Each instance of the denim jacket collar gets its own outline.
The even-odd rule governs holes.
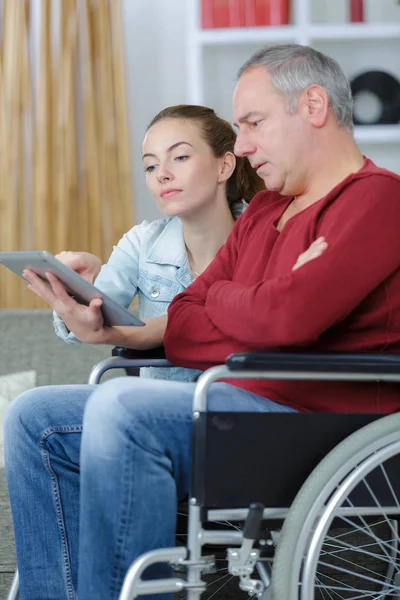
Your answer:
[[[182,267],[187,261],[187,255],[183,237],[182,226],[180,220],[176,217],[169,219],[166,225],[149,250],[146,262],[169,265],[173,265],[177,267]]]

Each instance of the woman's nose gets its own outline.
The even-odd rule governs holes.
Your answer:
[[[168,169],[164,166],[160,165],[157,171],[157,177],[160,182],[169,181],[173,178],[172,174],[169,169]]]

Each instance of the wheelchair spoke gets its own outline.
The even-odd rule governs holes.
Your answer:
[[[374,534],[372,532],[369,526],[366,522],[364,517],[360,514],[358,517],[364,524],[365,528],[371,533],[371,537],[374,537],[380,546],[382,543],[382,550],[385,551],[384,547],[385,543]],[[382,510],[384,518],[384,521],[388,526],[391,530],[393,535],[397,538],[398,532],[394,528],[391,521],[388,517],[386,513]],[[377,507],[380,507],[380,504],[376,496],[368,483],[364,478],[363,482],[365,486],[374,500]],[[354,504],[349,498],[347,501],[348,505],[355,509]],[[383,469],[382,465],[379,466]]]
[[[358,591],[353,588],[340,586],[330,586],[328,591],[332,591],[337,594],[338,598],[342,599],[343,597],[340,592],[346,592],[350,591],[354,593],[355,591],[357,595],[347,596],[346,594],[346,600],[360,600],[364,599],[375,600],[379,600],[386,597],[388,593],[387,590],[382,593],[376,593],[369,591]],[[320,589],[318,585],[315,585],[316,589],[321,593],[326,592],[328,588],[324,587]]]
[[[342,563],[349,565],[356,568],[358,570],[354,571],[347,571],[350,573],[357,573],[362,569],[365,573],[369,573],[375,576],[380,574],[375,571],[365,566],[355,562],[349,560],[341,556],[339,559]],[[333,563],[328,563],[330,564],[332,569],[336,568],[331,564]]]
[[[393,575],[400,570],[400,556],[398,543],[397,525],[384,510],[382,516],[372,522],[361,515],[351,518],[340,515],[340,521],[349,527],[342,531],[343,527],[330,529],[324,539],[317,566],[315,589],[316,599],[325,600],[382,600],[399,589],[393,584]],[[353,507],[352,503],[347,499],[346,505]]]
[[[354,571],[351,571],[347,569],[340,567],[337,565],[330,564],[323,561],[322,560],[319,564],[345,574],[350,575],[354,575]],[[361,573],[357,573],[357,577],[365,581],[378,584],[382,584],[383,582],[373,577],[370,577]],[[396,587],[391,584],[387,584],[388,589],[395,591]]]
[[[340,546],[332,542],[332,548],[336,548],[336,550],[322,551],[320,556],[326,556],[326,555],[339,557],[340,559],[340,554],[348,550],[351,550],[369,557],[375,558],[381,562],[385,562],[389,564],[393,564],[397,567],[397,563],[389,556],[386,560],[380,555],[375,552],[372,552],[365,549],[371,546],[376,546],[376,542],[372,542],[367,544],[359,545],[355,548],[350,544],[342,541]],[[323,548],[330,545],[324,542]],[[331,540],[335,541],[335,538],[328,538],[328,540]],[[397,540],[392,540],[393,544],[397,542]],[[353,563],[358,565],[360,563]]]
[[[323,600],[324,600],[327,598],[332,599],[330,600],[335,600],[334,596],[331,593],[332,590],[330,589],[320,587],[321,582],[320,581],[317,574],[316,579],[316,588],[320,588],[321,596],[322,594]]]
[[[347,583],[338,579],[327,573],[322,573],[319,571],[317,575],[319,574],[317,581],[316,588],[324,589],[325,591],[328,589],[332,591],[338,592],[339,591],[348,591],[355,592],[354,586]],[[330,584],[328,588],[327,586],[328,582]],[[325,582],[321,579],[324,578]]]
[[[216,590],[211,594],[212,595],[207,596],[207,600],[210,600],[226,586],[233,578],[228,572],[226,575],[215,582],[212,583],[216,583],[219,581],[223,579],[225,579],[224,583]]]
[[[333,591],[339,591],[337,590],[345,591],[349,592],[350,591],[354,593],[355,590],[354,585],[347,584],[326,573],[319,573],[318,582],[315,587],[321,589]],[[370,590],[364,590],[358,589],[357,592],[362,593],[362,597],[368,596],[369,597],[375,593]],[[383,582],[371,577],[367,578],[370,583],[372,581],[381,584],[382,586]],[[385,587],[385,594],[387,594],[390,586],[393,591],[395,588],[386,584]],[[347,571],[344,569],[340,571],[349,575],[353,575],[353,572],[348,570]],[[377,592],[378,596],[382,593],[381,592]],[[327,587],[329,582],[329,588]],[[348,600],[350,599],[346,597]]]
[[[391,527],[395,538],[398,536],[397,529],[391,526],[391,521],[388,522],[386,518],[381,520],[373,522],[373,526],[377,527],[386,523]],[[343,533],[336,535],[335,538],[337,540],[353,535],[354,532],[353,529],[346,529]],[[350,518],[346,517],[341,517],[342,520],[346,520],[348,524],[352,527],[357,527],[359,532],[365,532],[365,528],[362,528],[353,523]],[[349,503],[351,507],[354,504]],[[371,526],[368,526],[368,530],[369,528]]]
[[[397,497],[389,478],[389,477],[386,470],[382,464],[381,463],[380,468],[381,470],[389,489],[391,493],[392,498],[396,506],[400,507],[400,503],[398,497]]]
[[[373,542],[362,545],[357,545],[356,552],[373,557],[380,561],[380,563],[386,563],[391,565],[396,569],[398,565],[398,560],[396,560],[395,555],[399,555],[398,540],[397,535],[389,540],[382,540],[368,528],[366,529],[360,528],[350,520],[344,519],[349,525],[353,527],[353,534],[355,530],[359,534],[364,533],[372,538]],[[382,549],[383,554],[377,554],[377,551],[373,552],[364,549],[365,547],[377,545]],[[347,547],[353,549],[353,545],[346,544]]]

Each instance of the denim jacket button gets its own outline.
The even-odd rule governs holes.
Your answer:
[[[157,286],[153,286],[150,291],[150,293],[151,297],[156,298],[160,295],[160,293],[159,288]]]

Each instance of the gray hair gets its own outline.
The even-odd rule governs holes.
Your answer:
[[[296,113],[299,94],[312,84],[318,84],[326,90],[331,108],[336,117],[338,125],[352,133],[354,127],[352,114],[353,102],[350,85],[341,68],[335,60],[310,47],[296,44],[286,44],[266,47],[254,53],[248,61],[239,69],[237,76],[238,80],[244,72],[254,67],[265,66],[270,74],[272,83],[278,92],[282,94],[286,101],[287,113],[292,114]]]

